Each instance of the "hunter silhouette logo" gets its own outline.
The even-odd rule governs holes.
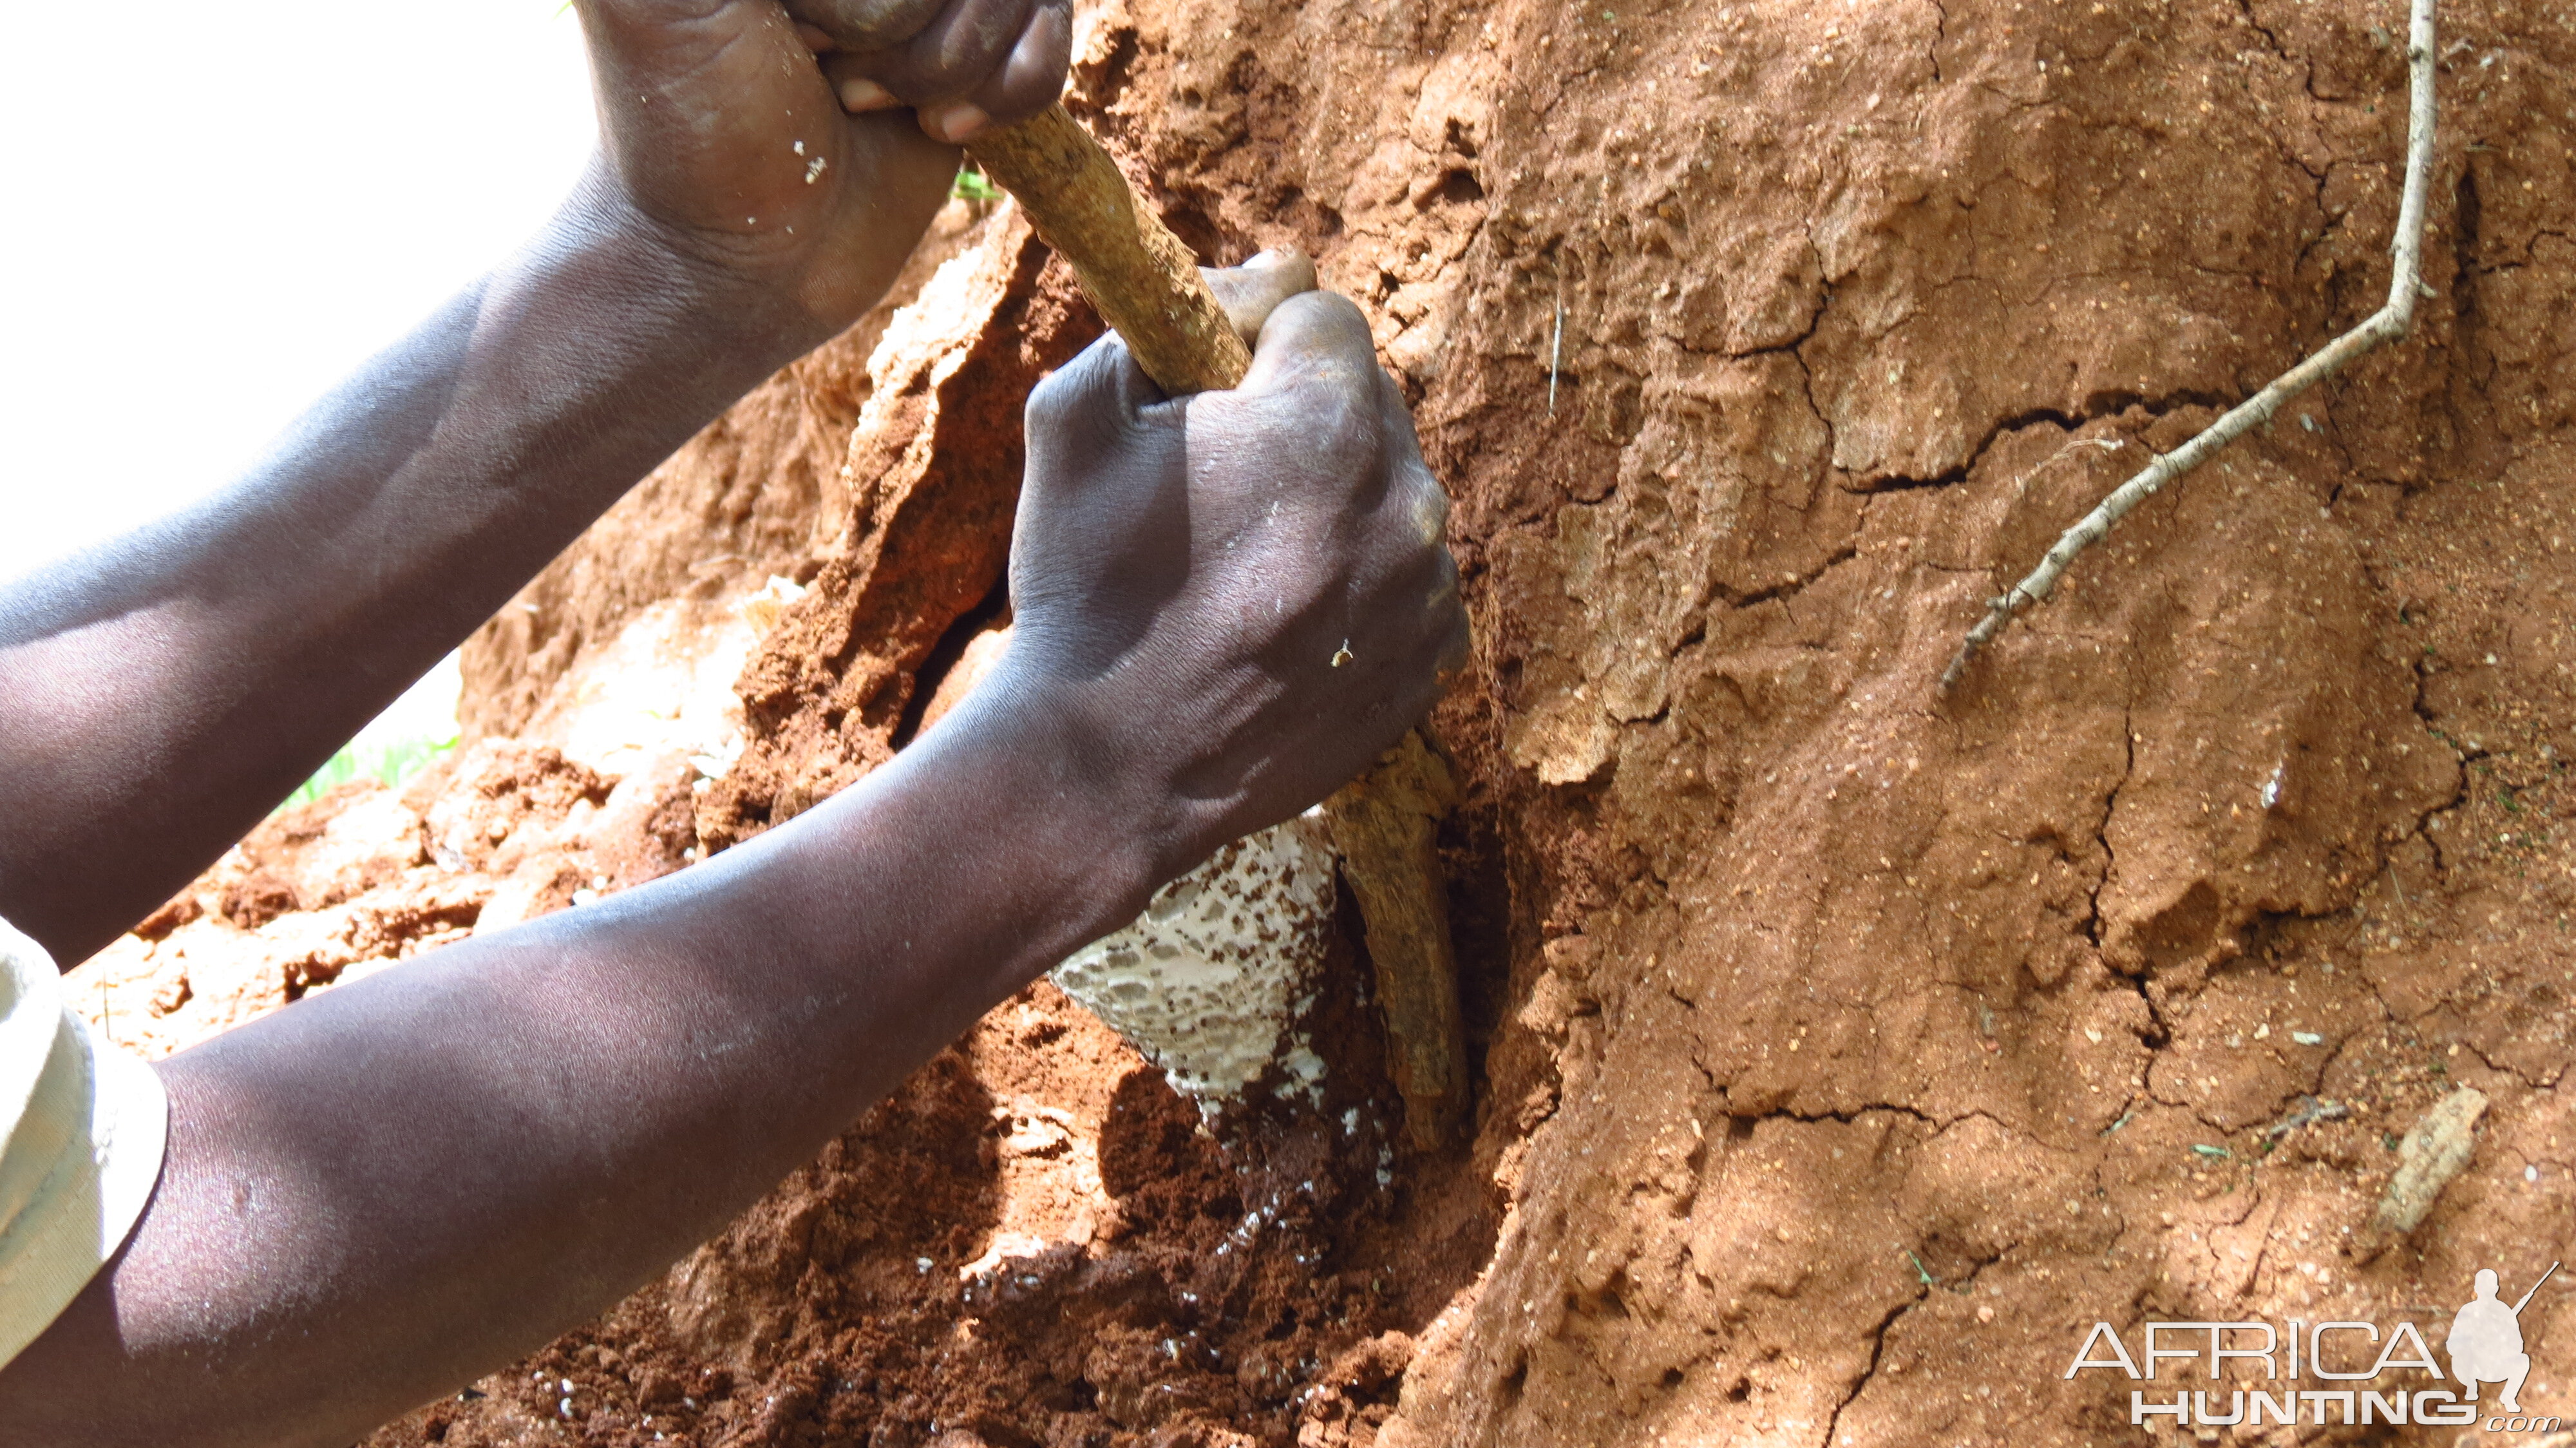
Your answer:
[[[2156,1382],[2159,1368],[2180,1361],[2165,1377],[2220,1381],[2228,1358],[2261,1370],[2219,1390],[2177,1391],[2167,1400],[2133,1388],[2130,1394],[2131,1425],[2152,1428],[2165,1418],[2176,1428],[2299,1424],[2303,1411],[2314,1426],[2407,1425],[2469,1426],[2481,1417],[2480,1387],[2491,1383],[2501,1388],[2483,1427],[2490,1432],[2556,1431],[2560,1418],[2524,1415],[2519,1396],[2532,1367],[2522,1334],[2521,1313],[2561,1265],[2555,1262],[2511,1305],[2499,1298],[2499,1273],[2483,1269],[2474,1274],[2474,1296],[2454,1314],[2444,1346],[2452,1387],[2414,1387],[2382,1375],[2406,1369],[2438,1383],[2447,1376],[2416,1323],[2401,1321],[2388,1329],[2366,1321],[2152,1321],[2142,1325],[2142,1350],[2134,1356],[2111,1323],[2096,1322],[2063,1377],[2089,1370],[2119,1371],[2132,1380]],[[2318,1380],[2316,1389],[2299,1386],[2302,1379]]]
[[[2498,1273],[2484,1268],[2475,1275],[2475,1299],[2461,1307],[2454,1319],[2446,1344],[2454,1370],[2470,1402],[2477,1401],[2480,1384],[2489,1381],[2504,1384],[2499,1406],[2507,1413],[2519,1413],[2518,1395],[2531,1367],[2524,1349],[2518,1316],[2539,1288],[2559,1269],[2556,1262],[2510,1309],[2497,1298]]]

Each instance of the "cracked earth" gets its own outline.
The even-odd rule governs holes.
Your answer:
[[[1494,1090],[1523,1093],[1520,1140],[1485,1140],[1504,1210],[1492,1265],[1426,1338],[1390,1442],[2086,1442],[2129,1433],[2125,1382],[2060,1377],[2093,1320],[2366,1317],[2437,1329],[2481,1262],[2530,1280],[2565,1248],[2570,873],[2566,506],[2570,283],[2519,280],[2567,205],[2570,37],[2563,22],[2503,6],[2447,14],[2435,295],[2413,341],[2303,404],[2134,518],[1946,702],[1930,686],[1964,623],[2110,487],[2370,310],[2385,284],[2402,108],[2393,11],[2250,2],[2224,6],[1705,7],[1586,23],[1528,13],[1521,31],[1600,59],[1567,78],[1516,65],[1495,117],[1521,121],[1472,259],[1450,369],[1426,389],[1467,487],[1493,705],[1451,711],[1489,731],[1494,800],[1530,888]],[[2461,1084],[2493,1098],[2472,1165],[2408,1240],[2383,1245],[2368,1227],[2406,1129]],[[1540,436],[1507,409],[1560,295],[1569,321],[1555,430]]]

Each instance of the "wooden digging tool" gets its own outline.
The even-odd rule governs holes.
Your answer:
[[[1098,142],[1057,103],[1029,121],[987,131],[965,147],[990,178],[1017,200],[1039,235],[1071,266],[1103,319],[1121,335],[1143,371],[1171,395],[1233,388],[1249,370],[1251,353],[1197,268],[1196,256],[1148,208]],[[1451,1139],[1463,1118],[1468,1092],[1454,953],[1434,837],[1437,821],[1456,802],[1456,787],[1444,760],[1414,730],[1375,765],[1325,803],[1328,825],[1362,914],[1388,1033],[1390,1075],[1406,1103],[1408,1141],[1417,1149],[1434,1149]]]

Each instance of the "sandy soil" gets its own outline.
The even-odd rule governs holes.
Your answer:
[[[1085,10],[1078,105],[1211,256],[1293,240],[1369,309],[1451,491],[1480,650],[1435,721],[1469,789],[1443,839],[1480,1083],[1471,1139],[1408,1155],[1346,918],[1327,1108],[1279,1107],[1212,1139],[1132,1051],[1043,985],[1010,1003],[669,1278],[520,1364],[383,1430],[374,1445],[1363,1445],[2132,1441],[2125,1379],[2061,1375],[2095,1320],[2410,1320],[2436,1341],[2479,1266],[2520,1287],[2575,1248],[2568,1084],[2576,872],[2576,517],[2576,30],[2534,0],[2446,9],[2440,152],[2418,330],[2139,512],[1944,700],[1932,685],[1979,607],[2118,479],[2378,305],[2404,130],[2398,8],[2344,0],[1391,8],[1123,2]],[[173,907],[77,974],[117,1035],[161,1051],[445,939],[646,879],[788,816],[889,756],[999,612],[1021,393],[1097,327],[1009,212],[952,218],[894,313],[738,409],[476,640],[469,664],[477,749],[400,797],[356,789],[273,823]],[[614,639],[650,622],[707,670],[741,659],[739,712],[681,710],[705,735],[586,725],[579,679],[623,677]],[[2466,1167],[2402,1238],[2373,1227],[2407,1131],[2459,1086],[2486,1095]],[[2523,1316],[2542,1411],[2576,1410],[2576,1301],[2562,1275]],[[803,595],[739,606],[773,572]]]

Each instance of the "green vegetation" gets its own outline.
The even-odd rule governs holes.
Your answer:
[[[306,804],[339,785],[361,778],[373,778],[396,788],[454,749],[459,737],[452,731],[442,738],[410,738],[382,742],[359,740],[335,754],[319,771],[290,795],[281,808]]]
[[[981,203],[990,203],[1000,200],[1005,193],[974,163],[968,162],[962,165],[952,185],[952,198]]]

